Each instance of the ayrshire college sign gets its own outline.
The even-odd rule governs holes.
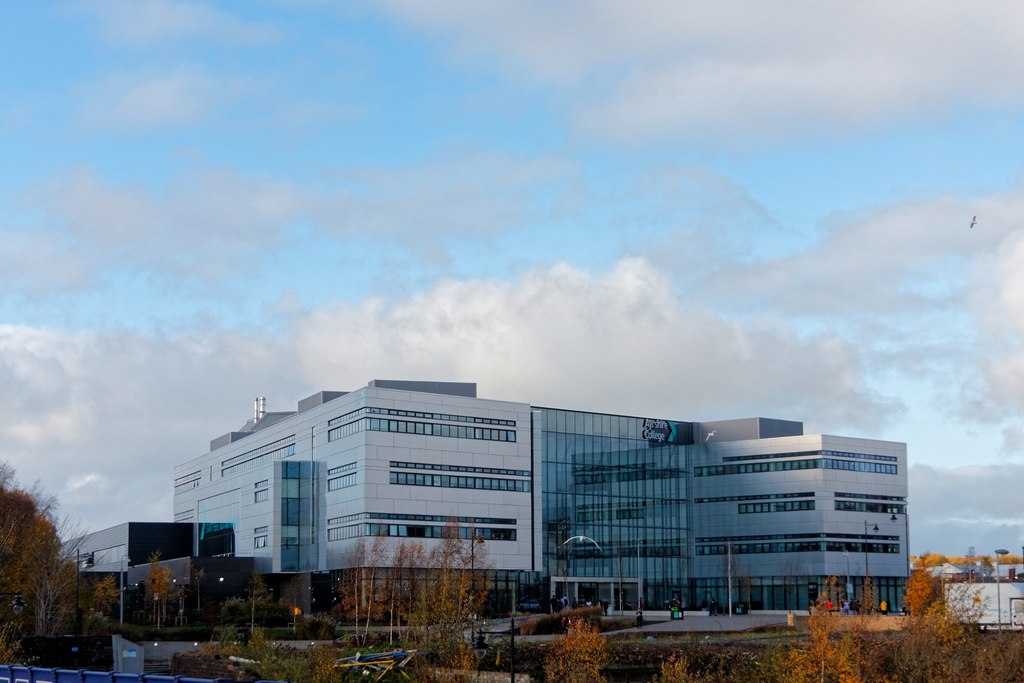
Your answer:
[[[650,442],[657,443],[682,443],[681,435],[678,430],[677,423],[671,421],[660,419],[651,419],[649,418],[644,420],[642,432],[642,437]]]

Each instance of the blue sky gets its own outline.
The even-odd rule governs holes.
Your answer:
[[[911,550],[955,553],[1024,544],[1018,489],[1024,474],[1024,173],[1024,10],[1014,3],[786,3],[572,2],[421,2],[70,0],[0,5],[0,387],[0,452],[26,484],[37,481],[83,529],[171,515],[171,466],[205,451],[209,439],[242,425],[259,394],[277,411],[320,389],[350,389],[377,377],[476,381],[484,397],[687,420],[763,415],[804,421],[808,431],[906,441],[911,465]]]

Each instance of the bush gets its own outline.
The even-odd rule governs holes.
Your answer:
[[[288,606],[265,601],[257,601],[254,606],[251,601],[238,598],[233,598],[222,602],[220,613],[221,622],[226,625],[248,625],[254,621],[257,626],[286,626],[291,624],[291,610]]]
[[[306,616],[297,620],[295,626],[295,633],[297,638],[305,640],[333,640],[335,637],[335,621],[328,616],[320,614]]]
[[[592,624],[600,631],[608,630],[609,627],[625,628],[634,625],[627,620],[618,620],[606,622],[602,619],[602,607],[585,607],[574,609],[564,610],[555,614],[545,615],[525,621],[519,625],[519,634],[524,635],[542,635],[559,634],[565,632],[562,623],[563,618],[568,618],[573,624],[582,621]],[[625,626],[621,625],[625,621]]]

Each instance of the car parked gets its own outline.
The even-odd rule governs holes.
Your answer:
[[[518,603],[517,610],[520,612],[540,612],[542,608],[538,599],[534,598],[526,598]]]

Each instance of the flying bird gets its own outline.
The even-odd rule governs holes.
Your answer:
[[[717,430],[711,430],[706,434],[705,443],[709,441],[716,433]]]
[[[977,222],[977,216],[975,215],[972,219],[971,223],[970,224],[970,228],[973,229]]]
[[[565,545],[573,541],[588,542],[594,544],[601,551],[601,546],[593,539],[589,537],[581,535],[577,535],[571,537],[562,543]]]

